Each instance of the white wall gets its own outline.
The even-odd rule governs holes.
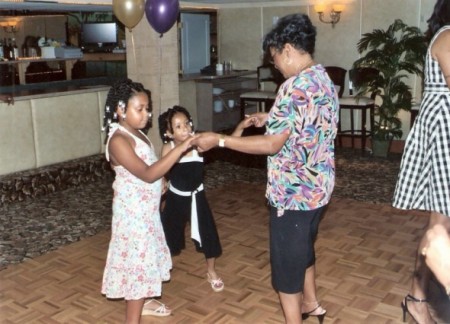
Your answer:
[[[374,0],[348,0],[339,22],[334,28],[329,24],[325,24],[319,21],[318,16],[313,7],[313,1],[293,6],[291,0],[282,6],[262,4],[244,7],[228,6],[219,9],[218,20],[219,28],[219,54],[220,60],[231,60],[236,68],[243,69],[255,69],[261,62],[262,55],[261,42],[264,35],[271,28],[274,18],[293,13],[304,13],[310,15],[312,22],[317,28],[317,36],[315,57],[316,61],[324,65],[337,65],[349,70],[355,60],[359,58],[357,50],[357,44],[363,33],[370,32],[374,29],[385,29],[396,19],[401,19],[408,25],[417,26],[424,31],[428,28],[426,21],[431,14],[435,1],[427,0],[398,0],[394,1]],[[420,103],[421,95],[421,79],[412,76],[410,82],[415,100]],[[409,132],[410,114],[403,112],[400,116],[403,122],[403,140]],[[344,94],[349,94],[347,86]]]

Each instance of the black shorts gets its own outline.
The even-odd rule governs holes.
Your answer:
[[[317,209],[308,211],[290,210],[285,210],[281,217],[277,217],[277,209],[273,207],[270,208],[270,256],[272,272],[272,284],[274,289],[279,292],[290,294],[298,293],[303,291],[305,275],[306,269],[315,263],[314,241],[315,241],[321,216],[327,206],[324,206]]]

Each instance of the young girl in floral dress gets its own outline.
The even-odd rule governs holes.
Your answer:
[[[150,103],[151,97],[150,91],[145,89],[142,84],[126,79],[118,82],[110,89],[106,101],[104,123],[108,136],[106,147],[106,157],[115,172],[111,236],[103,279],[102,292],[110,299],[124,298],[126,302],[126,324],[139,323],[142,315],[167,316],[171,314],[170,309],[155,299],[148,300],[144,305],[145,299],[161,295],[162,282],[169,280],[172,264],[161,223],[159,211],[161,194],[161,178],[190,146],[193,137],[188,138],[160,160],[156,157],[153,146],[147,137],[141,130],[145,128],[151,115]]]

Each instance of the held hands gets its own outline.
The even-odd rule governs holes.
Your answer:
[[[267,113],[254,113],[256,114],[249,115],[245,115],[245,117],[236,127],[232,134],[232,136],[241,136],[244,129],[253,126],[257,127],[261,127],[264,126],[266,121],[267,121],[268,115]]]
[[[188,138],[176,146],[179,147],[181,147],[180,148],[182,152],[183,153],[187,151],[193,147],[194,145],[195,147],[194,141],[200,136],[197,134],[192,133]]]
[[[192,144],[192,145],[197,146],[198,151],[201,152],[205,152],[218,145],[219,140],[220,136],[219,134],[212,132],[203,132],[196,137]]]
[[[253,124],[252,125],[256,127],[260,127],[264,126],[267,121],[268,117],[268,113],[263,112],[259,112],[251,115],[246,115],[247,118],[245,119],[250,119]]]

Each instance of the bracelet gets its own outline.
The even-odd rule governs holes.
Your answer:
[[[219,138],[219,147],[225,147],[225,135],[223,134],[221,134]]]

